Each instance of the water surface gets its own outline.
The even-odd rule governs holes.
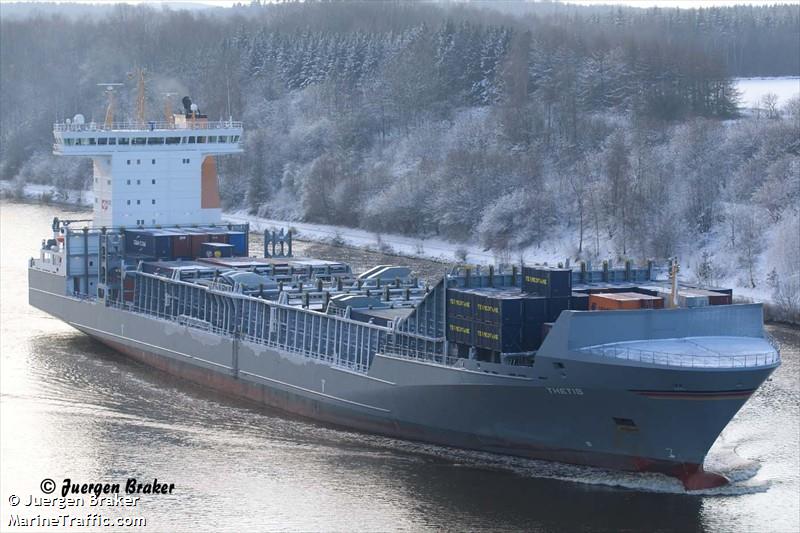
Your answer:
[[[799,490],[800,436],[800,330],[779,326],[768,327],[783,346],[783,365],[753,397],[724,432],[708,456],[707,465],[735,479],[733,485],[705,494],[686,495],[678,481],[659,475],[626,474],[452,449],[361,434],[317,424],[221,396],[132,362],[27,304],[26,259],[37,252],[54,216],[80,218],[86,213],[71,213],[60,207],[1,203],[0,230],[0,531],[8,529],[10,495],[38,494],[42,478],[91,481],[158,478],[176,484],[175,495],[145,498],[138,510],[103,512],[147,518],[146,531],[360,530],[364,531],[481,529],[551,531],[798,531],[800,524]],[[407,262],[401,258],[301,242],[296,251],[363,264]],[[442,265],[418,260],[412,264],[423,277],[442,271]]]

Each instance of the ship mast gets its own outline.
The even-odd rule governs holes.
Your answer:
[[[123,85],[122,83],[99,83],[96,85],[106,88],[106,93],[108,102],[106,112],[104,124],[106,129],[111,129],[113,126],[113,121],[115,98],[114,93],[115,87],[119,87]]]
[[[678,262],[677,257],[672,259],[670,269],[670,280],[671,284],[670,301],[670,308],[676,308],[678,301],[677,295],[678,291],[677,280],[679,270],[679,266]]]
[[[137,108],[136,119],[138,127],[144,127],[145,123],[145,76],[146,72],[144,68],[137,68],[128,74],[129,79],[135,78],[137,81]]]

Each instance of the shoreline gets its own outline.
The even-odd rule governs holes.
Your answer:
[[[424,239],[401,238],[405,241],[401,247],[390,237],[386,242],[376,239],[381,235],[355,229],[352,231],[371,235],[371,242],[354,243],[351,239],[344,239],[339,232],[328,230],[331,235],[327,237],[315,236],[313,232],[299,231],[293,239],[301,242],[328,245],[334,245],[353,250],[376,252],[393,257],[425,260],[445,265],[464,262],[452,257],[448,258],[445,253],[435,256],[428,253],[417,253],[412,249],[407,249],[417,241],[424,243]],[[85,203],[90,197],[90,192],[78,195],[77,191],[68,191],[69,196],[84,198],[84,204],[73,201],[60,201],[45,197],[46,190],[34,190],[27,184],[24,198],[16,196],[6,182],[0,182],[0,200],[11,202],[68,207],[87,212],[91,211],[91,202]],[[740,303],[762,303],[764,311],[765,324],[779,324],[800,329],[800,312],[787,312],[779,308],[775,303],[765,299],[760,301],[750,297],[739,296],[734,299]],[[304,226],[322,226],[299,222],[295,223],[242,215],[241,212],[222,213],[223,220],[234,221],[238,223],[247,222],[251,225],[250,234],[262,237],[264,229],[281,226],[291,228],[295,225]],[[434,247],[444,253],[449,249]],[[43,189],[48,186],[36,186],[36,189]],[[317,234],[322,230],[317,229]]]

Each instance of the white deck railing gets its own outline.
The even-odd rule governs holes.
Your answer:
[[[104,132],[127,131],[140,131],[144,132],[157,130],[178,131],[219,129],[242,129],[243,125],[242,121],[199,121],[193,124],[189,119],[185,125],[177,126],[172,123],[164,121],[149,121],[145,123],[131,122],[115,122],[108,127],[103,123],[87,123],[81,124],[69,123],[54,123],[53,128],[54,132]]]
[[[579,350],[598,356],[664,366],[702,368],[748,368],[774,365],[780,362],[780,353],[778,349],[767,352],[736,354],[684,354],[653,351],[623,346],[593,346]]]

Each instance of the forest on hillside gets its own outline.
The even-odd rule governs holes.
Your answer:
[[[799,246],[787,246],[800,236],[800,98],[778,107],[769,94],[757,111],[742,108],[732,77],[752,75],[800,75],[800,9],[798,5],[696,9],[648,9],[550,4],[441,4],[348,2],[254,3],[224,10],[176,11],[130,6],[106,7],[94,18],[42,11],[0,19],[0,178],[24,182],[53,183],[63,190],[86,188],[92,170],[87,163],[50,156],[51,124],[79,112],[96,121],[104,115],[104,100],[98,82],[123,81],[135,65],[148,71],[148,110],[158,119],[166,90],[190,95],[211,118],[233,116],[246,122],[246,154],[219,162],[224,206],[274,218],[311,221],[386,232],[478,242],[502,257],[518,257],[549,241],[563,244],[565,256],[588,259],[689,257],[696,276],[708,284],[733,279],[742,287],[765,288],[800,309]],[[133,114],[136,84],[129,81],[120,94],[120,112]]]

